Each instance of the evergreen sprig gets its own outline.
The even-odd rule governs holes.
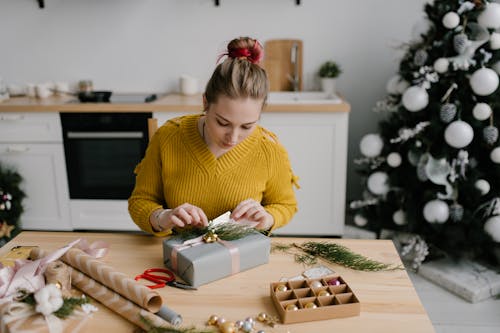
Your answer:
[[[90,302],[89,298],[73,297],[63,297],[63,305],[56,311],[53,314],[59,318],[64,319],[70,316],[73,312],[76,307]],[[20,290],[17,299],[18,301],[26,303],[34,307],[38,304],[37,303],[34,297],[34,293],[29,293],[24,290]]]
[[[182,328],[177,328],[172,326],[170,327],[160,327],[156,326],[148,319],[143,316],[140,317],[141,321],[149,328],[144,332],[149,333],[212,333],[216,332],[212,329],[198,329],[194,327]]]
[[[203,235],[210,231],[216,234],[221,240],[230,241],[240,239],[254,233],[259,232],[254,228],[244,224],[234,223],[223,223],[215,225],[215,226],[210,223],[207,227],[203,228],[184,228],[177,231],[177,235],[184,240],[189,239],[195,238]]]
[[[272,251],[279,251],[287,253],[294,254],[295,261],[307,265],[315,265],[319,258],[330,263],[338,264],[355,270],[368,271],[378,271],[402,269],[402,267],[384,263],[370,259],[362,255],[356,253],[344,246],[339,244],[326,242],[316,242],[311,241],[300,244],[295,243],[289,244],[273,244]]]

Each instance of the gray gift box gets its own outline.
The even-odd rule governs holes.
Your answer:
[[[190,285],[195,287],[232,275],[232,257],[229,249],[220,242],[206,243],[185,248],[177,252],[177,269],[172,268],[172,252],[175,246],[181,245],[184,240],[176,237],[163,240],[163,256],[165,266],[175,271],[177,275]],[[260,233],[254,233],[237,240],[227,242],[238,249],[239,261],[239,272],[267,263],[268,263],[271,244],[270,238]]]

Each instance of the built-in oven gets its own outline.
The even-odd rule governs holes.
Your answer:
[[[144,112],[138,113],[128,112],[106,113],[102,112],[94,113],[79,113],[61,112],[61,117],[65,157],[69,187],[70,199],[128,199],[133,189],[135,181],[134,168],[143,158],[148,142],[148,131],[147,120],[152,117],[152,113]]]

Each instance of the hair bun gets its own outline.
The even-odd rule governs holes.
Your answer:
[[[261,45],[257,40],[248,38],[240,39],[231,42],[228,46],[228,50],[227,54],[229,58],[238,59],[245,59],[254,64],[258,64],[262,59],[264,54],[263,49]]]

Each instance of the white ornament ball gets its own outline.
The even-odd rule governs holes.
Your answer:
[[[379,171],[371,174],[368,178],[367,182],[367,186],[370,191],[371,192],[376,195],[384,195],[388,192],[389,188],[388,183],[388,175],[384,172]]]
[[[490,235],[495,242],[500,242],[500,215],[490,217],[485,223],[483,227],[486,233]]]
[[[489,68],[480,68],[474,72],[470,78],[470,83],[471,87],[475,94],[481,96],[485,96],[489,95],[495,91],[498,87],[499,83],[499,78],[497,73],[493,70]]]
[[[364,136],[363,137],[360,142],[360,150],[363,155],[367,157],[374,157],[379,156],[381,152],[384,144],[382,139],[380,135],[378,134],[368,134]]]
[[[402,94],[407,90],[410,85],[411,84],[407,81],[403,79],[401,80],[400,80],[396,88],[398,93],[401,94]]]
[[[484,120],[489,119],[492,113],[492,110],[488,103],[477,103],[472,110],[474,118],[478,120]]]
[[[475,187],[480,191],[482,195],[486,195],[490,191],[491,187],[488,181],[487,181],[483,179],[478,179],[475,183]]]
[[[446,58],[439,58],[434,62],[433,66],[436,72],[441,73],[441,74],[447,72],[449,67],[449,60]]]
[[[496,29],[500,27],[500,4],[489,2],[486,7],[479,15],[477,19],[478,24],[486,28]]]
[[[433,24],[428,18],[424,17],[420,19],[412,26],[411,34],[412,38],[413,41],[417,42],[421,42],[422,40],[422,35],[426,35],[429,31]]]
[[[490,154],[490,159],[495,163],[500,164],[500,147],[497,147],[493,149]]]
[[[394,168],[398,167],[402,162],[402,158],[400,154],[396,152],[391,152],[387,157],[387,161],[388,165]]]
[[[443,223],[447,221],[449,216],[449,209],[448,204],[441,200],[436,199],[434,200],[428,201],[424,207],[423,213],[425,220],[431,223]]]
[[[407,88],[402,97],[402,102],[405,108],[410,111],[413,112],[419,111],[425,108],[428,104],[429,97],[427,92],[424,88],[417,86],[414,86]]]
[[[453,29],[457,27],[458,26],[460,22],[460,18],[458,14],[455,12],[448,12],[443,16],[442,21],[443,26],[449,29]]]
[[[492,69],[495,70],[496,73],[499,74],[500,74],[500,61],[495,62],[492,66]]]
[[[393,215],[392,217],[395,224],[398,225],[403,225],[407,224],[406,215],[404,211],[402,210],[397,210]]]
[[[472,142],[474,134],[473,128],[466,122],[461,120],[457,120],[449,124],[445,130],[444,136],[446,141],[451,147],[458,148],[462,148],[466,146]]]
[[[368,220],[363,216],[359,214],[356,214],[354,217],[354,222],[357,226],[361,227],[365,226],[368,222]]]
[[[489,44],[490,42],[490,47],[493,51],[494,50],[500,49],[500,33],[494,32],[493,32],[490,37]]]

